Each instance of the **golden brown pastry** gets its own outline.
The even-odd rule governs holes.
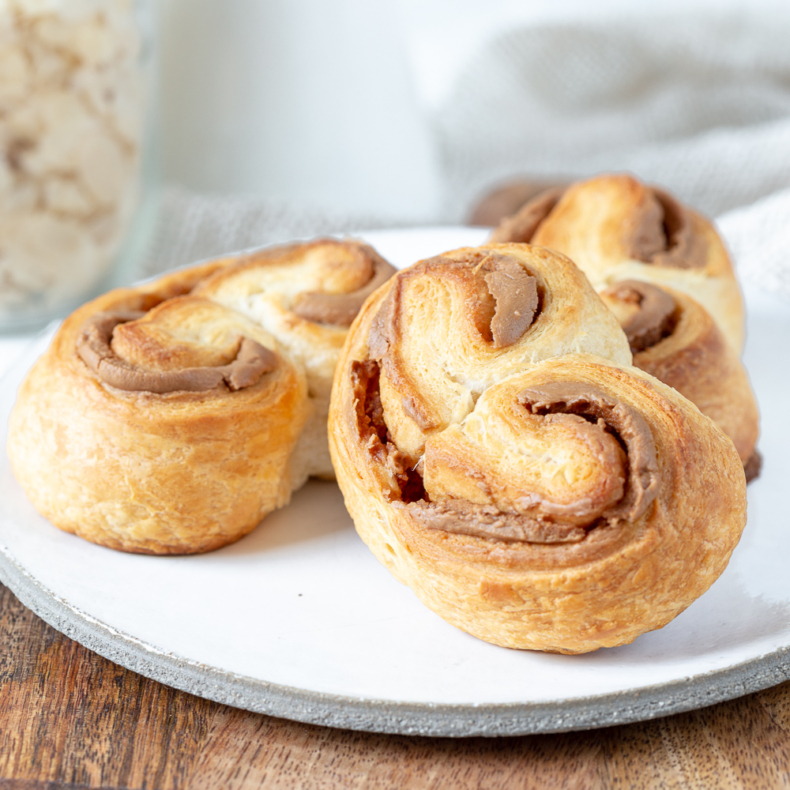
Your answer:
[[[369,246],[358,242],[324,239],[307,244],[292,244],[258,252],[251,256],[235,260],[233,265],[200,282],[192,292],[246,315],[276,337],[290,359],[305,370],[311,407],[308,423],[299,440],[291,458],[292,489],[300,487],[308,476],[335,478],[326,438],[327,417],[334,369],[349,327],[367,297],[392,275],[395,269]]]
[[[268,512],[283,505],[310,474],[331,475],[326,436],[326,413],[334,367],[349,324],[368,294],[395,271],[367,245],[326,239],[220,260],[177,272],[140,287],[113,291],[81,307],[64,322],[46,353],[38,360],[23,384],[10,421],[8,451],[15,474],[36,508],[58,527],[105,546],[135,552],[170,554],[209,551],[249,533]]]
[[[633,364],[676,389],[716,423],[733,442],[745,467],[748,481],[759,473],[759,455],[755,450],[759,429],[759,416],[755,399],[745,370],[738,357],[706,310],[685,293],[643,282],[625,280],[601,291],[601,297],[620,320],[634,355]]]
[[[518,213],[502,222],[492,235],[491,242],[521,242],[550,247],[570,257],[582,270],[599,291],[621,280],[641,280],[687,293],[709,311],[737,353],[741,352],[744,338],[742,298],[729,256],[717,232],[710,222],[660,189],[646,186],[631,175],[601,176],[543,193],[525,205]]]
[[[739,356],[743,341],[743,307],[735,275],[725,249],[712,224],[660,190],[647,187],[629,175],[601,176],[563,188],[548,190],[525,205],[517,214],[499,224],[491,239],[528,242],[549,246],[570,256],[585,273],[620,319],[630,339],[635,365],[677,389],[716,422],[735,443],[750,480],[759,473],[760,457],[755,449],[759,423],[757,405]],[[728,337],[728,349],[721,341]]]
[[[573,264],[561,254],[527,245],[494,244],[449,252],[399,273],[367,302],[351,330],[336,371],[330,413],[330,445],[338,479],[357,530],[379,560],[434,611],[454,625],[486,641],[508,647],[575,653],[628,643],[643,632],[662,627],[705,591],[724,569],[745,525],[745,479],[738,454],[726,436],[679,393],[629,364],[630,354],[623,331]]]

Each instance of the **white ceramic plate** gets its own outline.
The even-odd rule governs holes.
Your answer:
[[[711,590],[663,630],[644,635],[631,645],[580,656],[547,655],[497,648],[458,631],[427,610],[376,561],[356,535],[335,484],[310,482],[286,508],[268,517],[256,531],[234,545],[204,556],[158,558],[113,552],[58,531],[34,511],[11,476],[5,455],[0,463],[0,575],[21,600],[59,630],[118,663],[173,686],[232,705],[297,720],[372,731],[445,735],[500,735],[573,729],[633,721],[699,707],[782,682],[790,673],[790,524],[786,493],[790,480],[790,419],[786,405],[790,362],[790,311],[767,296],[749,292],[749,341],[745,358],[762,408],[764,472],[749,488],[749,524],[727,570]],[[473,229],[440,228],[362,234],[392,261],[401,266],[457,246],[481,243],[486,233]],[[0,388],[0,440],[5,446],[5,423],[28,362],[14,366]],[[50,337],[36,343],[34,353],[42,351]]]

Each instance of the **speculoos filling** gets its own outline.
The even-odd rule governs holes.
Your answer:
[[[370,278],[365,285],[354,291],[343,294],[334,294],[323,292],[305,292],[297,295],[293,311],[300,317],[317,323],[347,327],[351,325],[366,299],[395,273],[397,270],[367,245],[362,245],[358,251],[359,255],[364,256],[370,264],[372,270]]]
[[[580,542],[594,527],[625,521],[634,522],[645,513],[657,496],[659,481],[655,443],[647,423],[635,409],[590,384],[577,382],[556,382],[527,388],[518,395],[519,403],[534,416],[563,415],[583,425],[583,430],[595,431],[614,439],[618,449],[608,461],[605,473],[612,478],[604,488],[610,498],[599,502],[586,501],[562,508],[546,508],[549,515],[537,518],[514,512],[504,512],[492,505],[482,505],[459,499],[445,499],[433,502],[424,487],[418,459],[409,458],[398,450],[387,428],[379,391],[380,362],[369,359],[352,363],[351,374],[358,431],[362,445],[376,463],[385,465],[396,482],[390,500],[405,507],[416,523],[425,528],[501,541],[543,544]]]
[[[199,392],[212,390],[224,386],[231,391],[236,391],[255,385],[263,375],[276,367],[278,357],[276,353],[247,337],[242,338],[235,358],[228,364],[220,366],[193,367],[169,371],[160,371],[143,368],[132,364],[116,355],[111,346],[112,334],[117,325],[143,317],[144,313],[137,311],[100,313],[88,319],[83,326],[77,339],[76,350],[80,358],[102,381],[120,390],[161,394],[179,391]]]
[[[672,334],[677,324],[678,316],[678,308],[672,296],[664,290],[654,285],[634,280],[624,280],[607,289],[603,294],[632,305],[638,308],[622,325],[632,352],[635,354],[650,348]]]
[[[397,497],[403,502],[419,501],[427,498],[423,483],[422,477],[416,468],[416,461],[403,454],[394,443],[386,425],[380,395],[380,366],[378,362],[369,359],[364,361],[353,361],[351,367],[351,380],[355,406],[357,427],[362,445],[376,462],[383,465],[391,474],[395,482]]]
[[[648,199],[640,209],[634,213],[631,227],[626,230],[626,244],[629,254],[633,259],[657,266],[690,269],[704,267],[706,262],[706,250],[704,241],[694,231],[689,212],[670,195],[658,189],[652,188],[648,190]]]

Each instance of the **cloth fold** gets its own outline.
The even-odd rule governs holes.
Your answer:
[[[535,24],[505,32],[483,44],[462,71],[434,116],[449,211],[459,214],[482,192],[515,176],[578,178],[609,171],[632,171],[644,180],[661,184],[711,217],[751,202],[790,184],[790,11],[772,13],[719,9],[703,12],[645,13],[628,17],[592,18],[580,22]]]

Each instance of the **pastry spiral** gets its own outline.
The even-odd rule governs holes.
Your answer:
[[[126,551],[163,554],[204,552],[232,542],[252,530],[267,513],[285,504],[309,474],[332,475],[326,436],[326,419],[332,375],[348,326],[366,297],[395,271],[366,244],[327,239],[218,260],[174,273],[139,287],[115,290],[81,307],[63,322],[51,345],[26,378],[11,416],[8,447],[14,473],[37,509],[57,526],[99,544]]]
[[[606,175],[575,183],[569,187],[552,189],[536,197],[496,228],[491,237],[491,242],[523,242],[549,247],[569,256],[582,269],[598,291],[622,280],[639,280],[687,293],[708,310],[738,354],[742,350],[744,337],[744,315],[741,294],[727,251],[712,224],[662,190],[646,186],[630,175]]]
[[[662,627],[705,591],[724,569],[745,525],[745,481],[739,457],[724,433],[675,390],[632,366],[625,334],[577,268],[560,253],[520,244],[491,244],[481,248],[457,250],[403,270],[367,302],[351,331],[336,371],[330,414],[330,446],[339,483],[358,532],[379,560],[430,608],[452,624],[484,640],[507,647],[576,653],[628,643],[643,632]]]
[[[633,364],[677,389],[720,426],[736,445],[750,480],[759,473],[760,457],[755,449],[759,428],[759,417],[755,398],[738,355],[743,343],[743,308],[736,278],[724,247],[712,225],[662,191],[645,186],[629,175],[599,177],[564,188],[552,189],[533,199],[512,217],[503,221],[493,234],[492,239],[528,242],[552,247],[572,257],[621,320],[634,352]]]
[[[759,455],[755,449],[759,431],[759,414],[747,374],[737,355],[707,311],[693,299],[684,293],[642,282],[624,280],[601,292],[601,297],[620,320],[634,354],[633,364],[674,388],[697,406],[701,412],[712,419],[733,442],[745,467],[748,481],[759,473]]]

